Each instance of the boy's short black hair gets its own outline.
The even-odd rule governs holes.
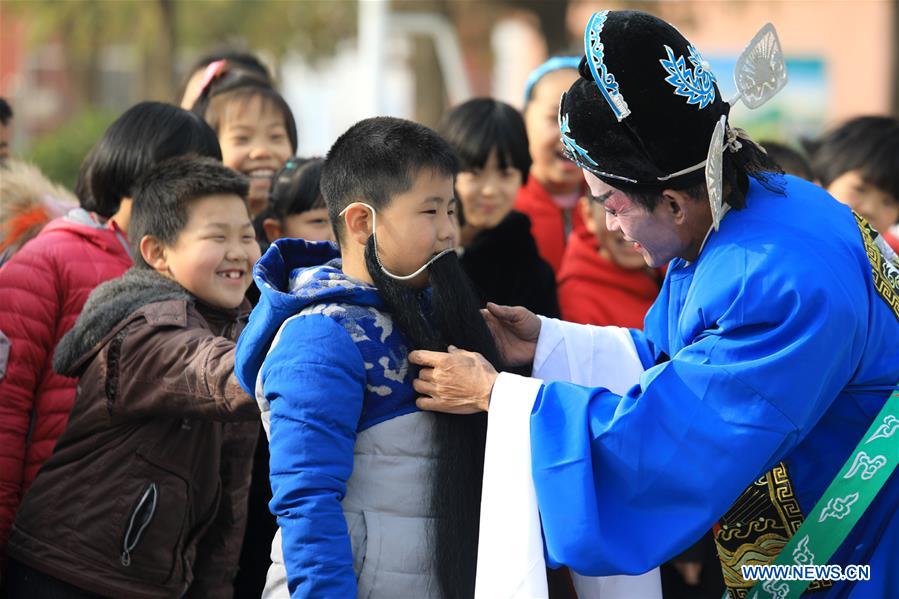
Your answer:
[[[509,105],[491,98],[475,98],[455,107],[444,116],[438,128],[439,133],[446,139],[455,151],[460,163],[460,170],[464,171],[483,168],[491,151],[496,150],[500,169],[511,167],[521,172],[523,181],[527,178],[531,163],[527,133],[524,121],[519,111]]]
[[[291,215],[303,213],[315,209],[324,208],[325,204],[320,186],[322,167],[325,161],[321,158],[315,158],[307,159],[294,157],[288,160],[282,168],[273,177],[270,196],[271,200],[271,214],[280,221]]]
[[[0,97],[0,123],[5,126],[8,124],[9,120],[13,117],[13,113],[12,109],[10,105],[4,97]]]
[[[806,144],[811,159],[812,169],[823,187],[829,187],[832,182],[847,172],[858,170],[863,181],[889,194],[899,203],[899,120],[885,116],[864,116],[852,119],[840,126],[827,132],[819,139]]]
[[[408,120],[391,117],[375,117],[358,122],[339,137],[328,152],[321,174],[321,189],[337,239],[342,239],[343,226],[339,215],[350,204],[358,201],[367,203],[377,210],[388,205],[394,196],[409,190],[413,186],[415,177],[422,171],[431,170],[438,174],[454,177],[458,170],[458,162],[450,145],[432,129]]]
[[[188,208],[193,201],[206,196],[220,194],[233,194],[246,201],[249,185],[248,178],[215,160],[197,156],[186,156],[163,161],[149,170],[137,183],[129,228],[129,236],[135,265],[149,267],[143,259],[139,248],[141,239],[148,235],[158,238],[163,244],[172,245],[188,222]]]
[[[802,178],[808,181],[813,181],[815,178],[808,161],[804,155],[799,151],[791,147],[781,143],[772,141],[760,141],[759,144],[767,153],[770,159],[783,169],[785,173],[791,174]]]
[[[108,218],[117,211],[123,197],[134,197],[134,184],[150,167],[168,158],[190,154],[195,154],[221,160],[222,154],[215,132],[199,117],[176,106],[158,102],[141,102],[125,111],[106,131],[82,163],[74,190],[82,208]]]

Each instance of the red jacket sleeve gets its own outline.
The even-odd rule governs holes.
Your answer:
[[[31,242],[11,258],[0,270],[0,289],[3,293],[3,299],[0,303],[0,329],[11,342],[6,376],[0,382],[0,559],[5,555],[6,540],[21,497],[26,446],[37,389],[49,365],[54,343],[56,325],[59,320],[61,292],[56,286],[59,280],[53,259],[42,245]]]

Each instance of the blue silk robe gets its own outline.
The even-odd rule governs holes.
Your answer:
[[[852,212],[812,184],[786,175],[780,195],[752,180],[745,209],[730,211],[692,264],[676,258],[670,265],[660,296],[646,317],[644,331],[631,332],[645,370],[638,384],[622,397],[607,390],[556,382],[542,386],[531,414],[532,467],[549,565],[565,564],[586,575],[634,574],[644,572],[676,555],[713,526],[748,486],[782,461],[802,515],[809,512],[862,437],[899,378],[899,295],[877,292],[860,230]],[[834,582],[824,597],[899,597],[899,475],[896,471],[829,563],[872,565],[870,582]]]

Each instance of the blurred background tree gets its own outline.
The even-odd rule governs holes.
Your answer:
[[[138,58],[136,95],[145,99],[173,101],[183,74],[179,71],[194,57],[211,48],[230,46],[252,48],[267,55],[275,69],[288,51],[312,58],[330,54],[340,40],[355,34],[356,2],[351,0],[306,0],[302,2],[287,2],[283,0],[128,0],[121,1],[101,0],[4,0],[4,7],[28,18],[31,45],[36,46],[55,40],[62,44],[75,82],[77,102],[97,104],[103,101],[99,77],[102,50],[108,46],[131,47]]]
[[[311,59],[330,55],[340,40],[355,36],[356,2],[352,0],[305,0],[301,2],[278,0],[121,0],[3,0],[3,10],[28,21],[28,50],[56,43],[61,49],[70,86],[60,119],[63,125],[32,141],[26,157],[33,161],[53,179],[69,186],[73,185],[81,160],[118,113],[129,104],[145,99],[177,103],[187,69],[197,57],[211,50],[222,48],[251,49],[266,60],[277,78],[281,61],[289,52]],[[111,52],[127,65],[128,90],[118,92],[116,98],[106,97],[109,87],[103,80],[104,59],[108,60]]]
[[[68,188],[73,189],[81,163],[88,152],[119,114],[114,112],[92,109],[85,109],[78,112],[60,128],[48,135],[43,136],[33,144],[25,158],[39,166],[44,174],[51,180],[62,184]]]

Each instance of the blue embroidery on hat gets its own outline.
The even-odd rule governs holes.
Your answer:
[[[684,56],[675,57],[673,51],[669,46],[664,45],[668,58],[660,60],[661,65],[669,75],[664,79],[675,88],[674,94],[687,98],[687,105],[699,105],[699,109],[703,109],[715,100],[715,86],[716,78],[703,60],[701,54],[691,45],[687,46],[689,53],[688,58],[694,69],[687,68]]]
[[[580,163],[578,156],[582,158],[589,164],[593,166],[599,166],[589,155],[587,150],[578,145],[574,139],[566,134],[570,133],[569,119],[569,115],[565,114],[560,121],[561,140],[573,162]]]
[[[585,53],[591,74],[599,90],[611,108],[619,123],[630,114],[630,110],[623,96],[620,92],[619,86],[613,74],[609,73],[604,63],[604,47],[600,36],[607,18],[608,9],[592,14],[585,31]]]

